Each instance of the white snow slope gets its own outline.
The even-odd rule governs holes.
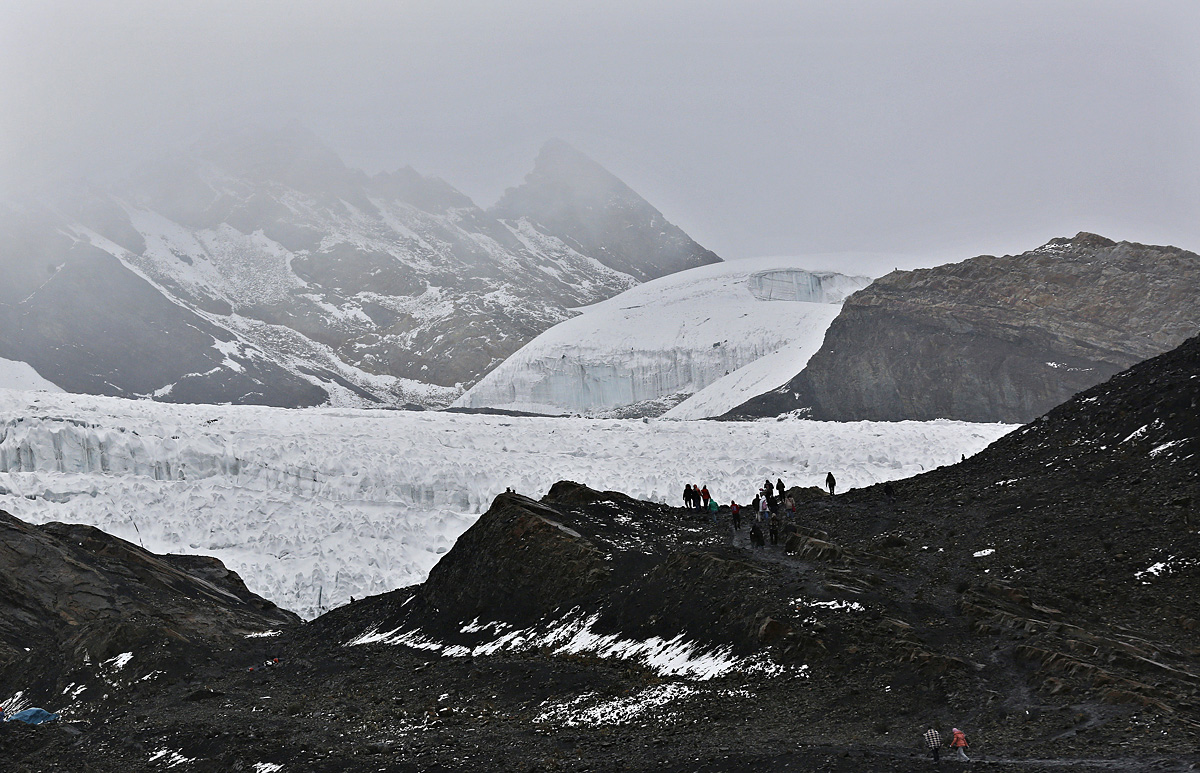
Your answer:
[[[55,392],[62,392],[61,388],[43,377],[28,363],[0,358],[0,389],[25,390],[41,390]]]
[[[678,503],[684,482],[706,484],[719,500],[748,499],[765,478],[818,486],[830,470],[846,488],[910,476],[977,452],[1014,427],[953,422],[826,423],[795,420],[740,423],[531,418],[327,408],[292,410],[263,407],[169,404],[81,395],[0,390],[0,508],[31,523],[58,521],[90,524],[159,553],[196,553],[216,556],[243,577],[250,589],[308,618],[347,599],[421,582],[436,561],[507,486],[539,499],[556,480],[569,479],[651,500]]]
[[[561,322],[518,350],[453,404],[461,408],[493,408],[551,414],[572,413],[594,414],[634,404],[698,394],[666,415],[672,418],[700,418],[722,414],[749,398],[783,384],[800,370],[818,348],[844,297],[870,283],[870,278],[801,270],[795,258],[766,258],[722,263],[687,270],[634,287],[609,300],[584,308],[580,316]]]

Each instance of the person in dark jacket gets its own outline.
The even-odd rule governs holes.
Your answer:
[[[741,523],[741,506],[736,501],[732,501],[730,506],[731,520],[735,531],[740,531]]]
[[[931,727],[924,733],[923,738],[925,746],[930,753],[936,764],[940,761],[940,749],[942,745],[942,740],[941,735],[936,729]]]
[[[825,482],[829,492],[831,496],[835,494],[836,481],[832,473],[833,472],[829,472]]]
[[[769,524],[769,534],[770,542],[773,546],[778,545],[780,530],[780,518],[778,514],[774,514],[770,517]]]
[[[752,526],[750,532],[750,536],[751,542],[754,547],[764,547],[765,545],[764,537],[759,523],[755,522]]]
[[[780,500],[783,500],[785,493],[785,487],[783,482],[781,478],[777,479],[776,487],[777,495]]]
[[[685,484],[683,495],[684,504],[686,509],[691,509],[693,506],[693,491],[690,484]]]

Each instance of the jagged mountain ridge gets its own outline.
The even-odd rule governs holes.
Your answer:
[[[787,385],[749,401],[725,415],[733,419],[798,411],[821,420],[926,420],[945,418],[973,421],[1028,422],[1077,393],[1148,357],[1167,351],[1200,330],[1200,255],[1174,247],[1118,242],[1082,232],[1075,237],[1055,239],[1037,249],[1016,256],[984,256],[931,269],[891,273],[847,299],[818,352]]]
[[[26,202],[3,211],[0,261],[16,278],[0,301],[0,357],[27,362],[44,377],[71,391],[199,402],[244,402],[280,405],[446,403],[526,341],[572,314],[569,309],[603,300],[638,283],[625,269],[647,278],[716,259],[662,219],[656,210],[626,187],[618,201],[620,233],[606,231],[607,205],[598,201],[587,247],[509,207],[502,218],[485,212],[444,181],[424,177],[410,168],[371,176],[348,168],[309,132],[293,126],[281,132],[217,137],[166,164],[143,168],[112,189],[77,191],[46,206]],[[645,259],[637,261],[618,247],[630,238],[639,229]]]

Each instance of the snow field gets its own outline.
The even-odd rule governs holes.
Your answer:
[[[819,347],[844,298],[871,280],[828,272],[809,272],[796,267],[796,259],[768,258],[701,266],[647,282],[608,300],[582,309],[580,316],[561,322],[523,346],[454,403],[461,407],[486,407],[551,414],[594,413],[674,395],[695,395],[669,413],[671,418],[691,419],[719,415],[753,396],[784,384],[802,368]],[[771,364],[741,373],[768,358]]]
[[[53,392],[62,392],[61,388],[44,378],[31,366],[24,362],[0,358],[0,389],[25,390],[39,390]]]
[[[843,489],[910,476],[976,452],[1015,427],[944,421],[840,424],[790,420],[741,423],[526,418],[331,408],[292,410],[253,406],[180,405],[80,395],[0,390],[0,508],[31,523],[58,521],[90,524],[159,553],[196,553],[216,556],[242,576],[251,590],[306,617],[358,597],[421,582],[436,561],[507,486],[538,499],[558,480],[567,479],[649,500],[679,503],[684,482],[706,485],[720,501],[749,501],[764,479],[782,478],[789,484],[820,485],[831,470]]]

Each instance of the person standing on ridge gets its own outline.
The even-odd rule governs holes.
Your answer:
[[[934,760],[935,764],[940,762],[940,749],[942,745],[942,739],[940,734],[935,728],[931,727],[924,733],[923,737],[925,745]]]
[[[767,499],[760,499],[760,508],[758,514],[759,521],[765,524],[768,518],[769,512],[769,505]]]
[[[965,748],[969,746],[964,732],[957,728],[952,728],[952,737],[950,745],[957,753],[957,760],[969,762],[969,758],[965,753]]]
[[[710,497],[709,491],[706,485],[700,490],[700,496],[702,504],[702,508],[700,509],[707,511],[709,503]]]
[[[693,506],[692,501],[693,493],[691,485],[685,483],[685,488],[683,494],[683,498],[686,509],[691,509]]]
[[[836,481],[832,473],[833,472],[829,472],[825,482],[829,492],[831,496],[835,494]]]
[[[779,478],[776,483],[777,497],[782,501],[785,496],[785,486],[781,478]]]

